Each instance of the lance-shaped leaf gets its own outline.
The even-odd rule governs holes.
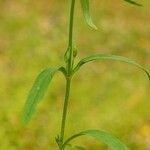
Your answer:
[[[45,93],[48,88],[48,86],[51,80],[55,73],[58,69],[50,68],[43,70],[38,76],[35,81],[30,91],[26,101],[24,110],[22,119],[23,121],[23,123],[28,123],[30,120],[32,116],[32,115],[35,111],[38,104],[42,99],[43,98]]]
[[[117,138],[106,132],[97,130],[85,130],[87,131],[83,131],[75,135],[74,135],[66,140],[63,146],[64,147],[73,140],[78,137],[83,136],[88,136],[96,138],[96,139],[101,141],[105,143],[107,145],[113,150],[129,150],[129,148],[125,145]]]
[[[132,0],[123,0],[131,4],[139,6],[144,6]]]
[[[94,24],[92,20],[91,14],[90,13],[89,0],[80,0],[81,4],[81,5],[85,19],[87,23],[91,28],[96,29],[98,28],[94,25]]]
[[[78,71],[82,65],[91,61],[102,59],[109,59],[117,61],[125,62],[126,63],[131,64],[143,70],[147,75],[150,81],[150,76],[149,72],[140,65],[134,61],[125,57],[121,56],[114,55],[108,54],[95,54],[90,56],[89,56],[83,59],[78,63],[74,69],[74,72]]]

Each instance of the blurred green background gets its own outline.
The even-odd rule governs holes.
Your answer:
[[[39,107],[31,122],[27,126],[23,126],[20,120],[27,93],[32,85],[34,80],[39,72],[44,68],[51,66],[58,66],[63,63],[63,57],[67,44],[68,11],[69,11],[68,1],[42,0],[35,1],[23,0],[0,0],[0,150],[46,150],[57,149],[54,137],[59,133],[65,85],[64,79],[62,75],[58,73],[53,80],[48,92]],[[66,129],[66,135],[67,137],[82,130],[89,129],[97,129],[106,130],[119,138],[133,150],[150,150],[150,84],[146,75],[135,67],[123,63],[103,60],[92,63],[84,66],[75,77],[72,85],[71,98],[69,106],[69,111]],[[91,30],[84,22],[79,2],[77,1],[75,23],[75,40],[78,50],[78,59],[93,53],[109,53],[121,55],[131,58],[135,60],[150,70],[150,0],[142,0],[144,7],[136,7],[128,4],[121,0],[91,0],[91,5],[93,20],[100,30],[96,31]],[[82,145],[86,147],[90,150],[109,150],[107,146],[92,139],[83,137],[73,142],[76,144]]]

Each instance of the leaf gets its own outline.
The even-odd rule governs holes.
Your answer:
[[[130,0],[123,0],[131,4],[139,6],[144,6],[134,1]]]
[[[96,30],[97,28],[94,24],[92,20],[92,18],[90,14],[89,1],[90,0],[80,0],[82,9],[83,11],[84,17],[88,25],[92,28]]]
[[[117,61],[125,62],[126,63],[131,64],[143,70],[147,75],[150,81],[150,76],[149,72],[140,65],[134,61],[125,57],[121,56],[114,55],[110,54],[95,54],[90,56],[89,56],[83,59],[78,63],[74,69],[74,72],[78,71],[82,65],[91,61],[97,60],[100,59],[111,59]]]
[[[50,82],[51,81],[53,76],[58,69],[50,68],[43,70],[38,76],[35,81],[30,91],[26,101],[24,110],[22,119],[23,123],[28,123],[30,120],[32,116],[32,115],[35,111],[38,104],[42,99],[43,98],[45,93],[48,88],[48,86]]]
[[[84,136],[84,135],[96,138],[98,140],[100,140],[106,144],[111,148],[113,149],[111,150],[128,150],[130,149],[119,140],[117,138],[106,132],[97,130],[85,130],[87,131],[83,131],[78,134],[74,135],[68,139],[66,141],[63,146],[64,147],[70,142],[74,139],[80,136]]]

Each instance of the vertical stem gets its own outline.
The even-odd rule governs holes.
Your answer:
[[[73,36],[73,28],[74,14],[75,0],[72,0],[71,5],[70,14],[70,18],[69,31],[69,46],[72,46]]]
[[[69,74],[71,71],[73,64],[73,30],[74,16],[75,1],[76,0],[71,0],[71,3],[70,16],[69,31],[68,47],[69,51],[69,59],[67,63],[68,67],[67,73]]]
[[[62,146],[64,141],[64,135],[65,131],[66,119],[68,107],[68,103],[70,94],[70,90],[71,80],[72,79],[68,78],[66,80],[66,91],[64,104],[63,113],[62,120],[61,131],[60,135],[61,145],[59,146]]]
[[[67,65],[66,70],[67,70],[66,79],[66,90],[63,110],[62,120],[61,127],[59,142],[59,149],[62,150],[63,150],[62,146],[64,142],[64,138],[65,130],[66,120],[68,107],[68,103],[70,94],[71,78],[72,71],[73,61],[73,26],[74,16],[75,0],[71,0],[70,16],[69,31],[68,50],[69,48],[69,60],[67,62],[66,67]]]

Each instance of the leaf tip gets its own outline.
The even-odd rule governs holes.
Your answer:
[[[143,7],[143,5],[134,1],[130,0],[123,0],[131,4],[138,6]]]
[[[98,28],[95,24],[94,26],[94,29],[97,30],[98,30]]]
[[[95,30],[98,30],[98,27],[92,22],[89,23],[88,21],[87,23],[89,26],[90,27]]]

